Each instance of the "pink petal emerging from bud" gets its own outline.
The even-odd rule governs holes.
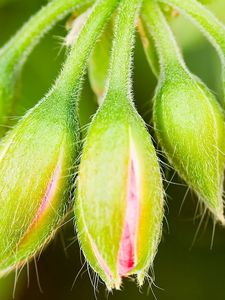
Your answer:
[[[74,120],[67,117],[66,112],[49,101],[44,101],[26,115],[12,131],[4,138],[0,152],[0,227],[0,276],[21,265],[43,248],[46,243],[54,233],[62,221],[65,214],[69,197],[73,173],[72,168],[76,156],[77,146],[75,140],[76,124]],[[57,115],[57,110],[60,115]]]
[[[62,176],[62,154],[60,154],[59,160],[54,171],[49,181],[45,194],[35,215],[33,220],[26,233],[20,241],[17,246],[18,249],[20,245],[21,245],[27,241],[29,241],[30,236],[32,235],[32,231],[39,227],[38,226],[41,221],[44,217],[55,205],[54,201],[55,199],[58,183],[59,185],[60,176]]]
[[[138,225],[139,213],[139,208],[138,181],[137,166],[135,160],[134,150],[132,146],[131,152],[131,156],[130,160],[128,181],[127,202],[126,215],[124,225],[122,237],[120,244],[119,256],[118,261],[118,272],[121,277],[126,275],[135,267],[136,253],[136,242]]]
[[[78,237],[85,256],[90,264],[105,282],[109,289],[120,287],[123,278],[137,273],[139,284],[143,284],[143,279],[155,256],[161,233],[162,220],[163,214],[162,185],[158,163],[151,140],[140,118],[131,114],[126,117],[129,121],[124,123],[124,116],[129,109],[121,108],[119,117],[111,111],[109,122],[105,118],[105,105],[104,102],[91,126],[82,156],[78,181],[77,198],[75,203]]]

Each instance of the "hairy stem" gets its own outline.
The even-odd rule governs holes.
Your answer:
[[[11,39],[0,51],[0,58],[4,53],[4,60],[8,62],[7,65],[7,71],[12,72],[20,67],[24,62],[26,58],[38,42],[41,36],[49,30],[55,23],[61,19],[68,13],[77,7],[85,5],[89,3],[91,4],[94,0],[52,0],[49,4],[45,6],[32,17],[24,25]]]
[[[161,75],[168,71],[170,72],[170,67],[185,67],[184,61],[176,42],[175,38],[158,5],[156,1],[154,0],[151,1],[145,0],[143,4],[142,17],[142,21],[144,25],[146,31],[150,36],[152,35],[157,49],[157,53],[159,57],[160,63],[160,69]]]
[[[42,36],[60,19],[68,12],[74,9],[84,8],[93,1],[91,0],[52,0],[49,4],[45,6],[32,17],[30,19],[0,50],[0,137],[4,135],[8,127],[11,127],[10,115],[15,113],[15,109],[17,97],[18,84],[22,68],[24,63],[31,52]]]
[[[113,49],[112,54],[110,71],[109,78],[109,90],[117,90],[124,91],[126,94],[131,91],[131,74],[132,54],[134,42],[135,23],[138,11],[139,6],[141,2],[140,0],[132,0],[128,1],[125,0],[121,2],[119,16],[117,19],[115,31],[115,35]]]
[[[74,83],[79,81],[85,71],[89,55],[94,46],[96,41],[110,16],[111,16],[115,8],[117,7],[119,0],[98,0],[93,7],[92,11],[88,17],[77,38],[76,42],[73,47],[64,65],[63,71],[61,73],[56,82],[56,86],[60,91],[69,93],[68,97],[72,96],[72,95],[77,93],[79,89],[79,85],[75,85]],[[75,86],[76,90],[73,90]]]
[[[191,18],[195,25],[197,25],[207,38],[213,45],[216,49],[220,57],[222,65],[222,77],[223,81],[224,97],[225,95],[225,28],[224,24],[217,19],[217,17],[204,6],[196,0],[158,0],[161,2],[166,3],[172,5],[181,10]]]
[[[147,60],[155,76],[158,77],[159,75],[159,70],[160,68],[158,56],[155,46],[154,40],[149,30],[145,20],[141,17],[139,20],[138,25],[138,29],[141,40],[142,40],[143,48],[144,49]]]

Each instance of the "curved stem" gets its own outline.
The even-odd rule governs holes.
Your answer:
[[[65,96],[66,92],[68,96],[63,98],[69,98],[79,93],[80,84],[77,85],[75,84],[81,82],[82,75],[84,74],[86,67],[88,58],[94,46],[97,39],[101,33],[106,22],[112,14],[118,4],[119,0],[98,0],[96,4],[93,6],[92,10],[80,32],[74,45],[65,63],[62,71],[57,80],[55,85],[53,89],[62,92]]]
[[[155,0],[145,0],[143,4],[142,16],[142,20],[144,24],[146,32],[147,30],[150,36],[152,35],[155,43],[160,62],[160,70],[161,74],[163,74],[172,68],[174,69],[175,67],[179,68],[181,67],[185,68],[185,64],[173,34],[164,16]]]
[[[201,29],[207,38],[213,45],[216,49],[220,57],[222,64],[222,70],[224,90],[225,95],[225,25],[217,19],[217,17],[212,13],[204,6],[196,0],[157,0],[159,1],[168,4],[172,5],[181,10],[190,17],[195,24]]]
[[[23,26],[11,39],[0,51],[0,59],[4,56],[4,62],[6,62],[6,68],[9,73],[21,66],[33,48],[38,42],[42,35],[48,31],[55,23],[61,19],[68,13],[77,7],[86,5],[91,4],[94,0],[52,0],[49,4],[45,6],[33,16]]]
[[[120,10],[116,21],[115,30],[115,34],[112,53],[110,70],[109,72],[108,91],[116,91],[118,90],[127,94],[131,91],[131,74],[132,56],[134,41],[135,24],[137,15],[141,1],[139,0],[123,0],[120,6]]]
[[[155,46],[154,40],[150,31],[144,19],[143,21],[141,16],[138,23],[138,29],[139,35],[141,39],[146,58],[155,76],[158,77],[160,72],[160,68],[158,56]]]

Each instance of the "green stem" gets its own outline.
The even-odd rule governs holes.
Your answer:
[[[118,4],[119,0],[98,0],[96,4],[93,7],[91,12],[78,37],[64,65],[64,67],[56,82],[55,86],[52,90],[57,90],[58,92],[63,93],[64,98],[70,99],[75,97],[73,96],[79,93],[80,88],[80,84],[74,84],[80,82],[86,68],[88,58],[94,46],[97,39],[100,35],[103,29],[106,22],[112,14]]]
[[[207,8],[197,1],[195,0],[158,0],[161,2],[169,4],[177,8],[182,10],[185,14],[189,15],[194,22],[203,32],[208,39],[213,45],[216,49],[220,57],[222,65],[222,71],[224,90],[225,94],[225,28],[224,24],[219,21],[214,14],[210,12]]]
[[[176,41],[172,32],[156,1],[152,0],[145,0],[143,4],[142,15],[142,20],[144,24],[145,28],[149,35],[152,35],[155,43],[160,62],[160,69],[161,75],[168,71],[170,74],[170,68],[174,69],[175,67],[180,68],[185,68],[185,64],[183,58],[177,45]]]
[[[107,26],[96,45],[92,53],[89,61],[88,70],[89,79],[92,89],[97,96],[97,100],[99,105],[101,104],[102,98],[105,92],[108,75],[110,64],[110,57],[112,48],[113,34],[113,18]]]
[[[86,5],[93,2],[93,0],[52,0],[49,4],[45,6],[32,17],[30,19],[0,51],[0,57],[3,57],[4,53],[4,61],[7,61],[6,69],[8,72],[12,72],[16,69],[17,70],[24,62],[26,58],[33,48],[38,42],[42,35],[48,31],[55,23],[61,19],[68,13],[74,9],[80,6]]]
[[[144,49],[147,60],[155,76],[158,77],[160,72],[160,68],[158,56],[155,46],[154,40],[148,27],[145,21],[146,20],[142,20],[142,16],[139,20],[138,25],[138,29],[140,37],[142,41],[143,49]]]
[[[139,0],[123,0],[120,6],[120,10],[116,21],[115,30],[115,34],[113,48],[112,52],[108,91],[118,91],[128,93],[131,91],[131,76],[132,54],[134,42],[135,23],[138,11],[141,1]]]

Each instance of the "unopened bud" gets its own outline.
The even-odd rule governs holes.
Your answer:
[[[135,274],[141,286],[156,254],[161,235],[163,212],[163,191],[160,170],[154,147],[143,121],[133,106],[130,90],[130,70],[132,47],[134,39],[134,27],[140,2],[139,0],[122,0],[115,27],[115,39],[112,54],[108,88],[103,103],[92,121],[83,150],[79,170],[75,209],[78,238],[84,254],[88,262],[106,284],[108,289],[121,288],[122,278]]]
[[[109,289],[120,286],[122,277],[126,277],[133,274],[137,274],[141,285],[144,276],[153,261],[160,238],[163,213],[163,198],[161,176],[154,148],[143,123],[132,107],[124,105],[124,100],[120,99],[122,105],[111,106],[104,102],[90,128],[83,152],[79,172],[77,195],[75,206],[77,222],[78,237],[87,260],[94,269],[106,283]]]
[[[65,212],[69,197],[73,167],[77,153],[76,133],[78,132],[76,121],[62,109],[62,105],[57,104],[57,99],[53,100],[55,96],[51,96],[28,113],[16,127],[6,136],[2,142],[0,153],[0,241],[0,275],[3,275],[14,267],[19,266],[32,256],[45,245],[46,241],[51,237],[61,222]]]
[[[224,223],[222,194],[223,194],[223,176],[225,160],[225,134],[224,117],[222,111],[213,95],[201,81],[189,72],[184,62],[172,33],[163,15],[155,1],[150,2],[146,0],[144,3],[143,17],[147,27],[153,35],[160,60],[161,69],[158,86],[156,91],[154,103],[154,122],[156,131],[159,141],[169,160],[179,174],[196,193],[205,204],[208,209],[212,212],[216,219]]]
[[[218,104],[212,94],[201,84],[184,71],[180,71],[166,78],[160,85],[155,96],[154,111],[154,120],[157,136],[170,161],[181,176],[198,195],[204,202],[214,215],[216,219],[224,223],[222,194],[223,194],[223,177],[225,158],[225,131],[223,114]]]

